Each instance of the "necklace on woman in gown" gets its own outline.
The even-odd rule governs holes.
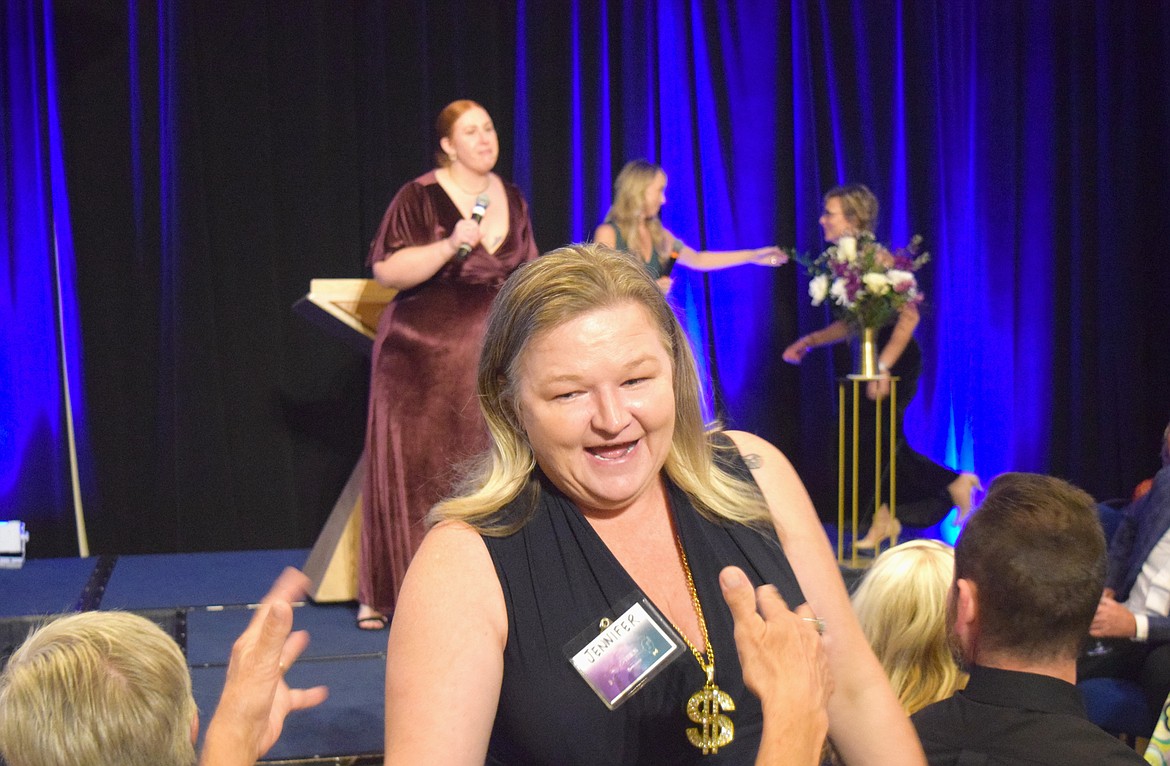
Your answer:
[[[681,539],[676,532],[676,542],[692,602],[707,649],[705,658],[680,629],[676,628],[706,674],[706,681],[703,687],[689,698],[686,707],[687,716],[700,726],[687,728],[686,735],[691,744],[701,749],[704,755],[717,753],[719,748],[731,743],[734,736],[734,724],[722,711],[735,711],[735,705],[731,697],[715,684],[715,658],[713,646],[710,640],[701,604]]]
[[[461,191],[468,196],[475,197],[486,192],[491,184],[491,177],[489,173],[485,178],[483,188],[477,191],[472,191],[465,188],[456,178],[448,166],[447,174],[450,181]]]

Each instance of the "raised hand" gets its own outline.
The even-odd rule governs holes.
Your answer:
[[[328,689],[322,686],[306,689],[290,689],[283,676],[308,645],[309,637],[306,631],[292,631],[293,613],[291,602],[302,598],[309,582],[305,574],[288,567],[278,578],[257,609],[248,626],[233,645],[223,692],[207,731],[200,763],[204,766],[251,766],[273,746],[282,732],[285,719],[290,712],[315,706],[327,699]]]
[[[777,766],[793,766],[818,763],[828,726],[827,704],[833,685],[819,633],[820,622],[814,618],[808,606],[803,604],[796,612],[789,610],[779,592],[771,585],[753,590],[745,574],[736,567],[727,567],[720,573],[720,583],[734,622],[734,634],[745,683],[760,699],[764,714],[764,733],[756,763]]]

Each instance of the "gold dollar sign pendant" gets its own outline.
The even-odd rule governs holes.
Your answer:
[[[706,675],[706,684],[688,699],[686,710],[688,717],[701,726],[686,728],[686,735],[693,746],[702,749],[702,755],[717,753],[719,748],[730,744],[734,737],[734,724],[722,711],[735,711],[735,705],[731,697],[714,684],[715,668],[715,652],[710,640],[701,604],[681,538],[676,533],[676,543],[691,599],[707,650],[707,659],[680,630],[680,634]]]
[[[730,718],[722,714],[722,711],[735,711],[735,705],[731,697],[714,684],[714,667],[712,663],[706,667],[708,677],[705,686],[689,698],[686,708],[688,717],[701,726],[688,728],[686,734],[691,744],[697,748],[701,748],[704,755],[717,753],[720,747],[724,747],[734,739],[734,726]]]

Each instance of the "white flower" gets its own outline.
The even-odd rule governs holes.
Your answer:
[[[903,270],[891,269],[886,274],[895,292],[902,293],[911,293],[915,291],[916,285],[916,278],[912,272]]]
[[[851,308],[852,304],[848,299],[845,280],[841,278],[837,278],[832,283],[829,292],[835,302],[839,305]]]
[[[829,288],[828,275],[822,274],[813,278],[810,282],[808,288],[808,292],[812,300],[812,306],[819,306],[825,299],[828,294]]]
[[[856,260],[857,254],[857,242],[855,237],[851,236],[843,236],[838,239],[837,248],[838,259],[844,262],[852,263]]]
[[[885,295],[890,289],[890,280],[885,273],[866,273],[861,279],[869,293],[873,295]]]

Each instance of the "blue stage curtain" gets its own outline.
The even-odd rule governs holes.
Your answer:
[[[791,185],[791,161],[782,156],[788,106],[778,95],[788,86],[784,67],[778,59],[777,32],[787,25],[787,17],[771,2],[743,2],[730,5],[678,2],[636,3],[574,0],[568,17],[569,77],[563,88],[570,95],[561,113],[544,93],[546,110],[568,121],[565,172],[570,205],[566,240],[588,240],[611,204],[613,179],[626,161],[641,157],[660,164],[668,174],[667,203],[661,214],[663,224],[696,250],[732,250],[793,241],[791,203],[782,190]],[[781,399],[795,388],[795,372],[767,361],[792,327],[792,271],[749,265],[707,274],[677,267],[670,296],[692,342],[707,390],[708,412],[731,426],[756,431],[790,451],[798,446],[798,433],[789,424],[796,402]],[[527,16],[520,17],[534,67],[548,62],[538,51],[548,49],[547,39],[564,39],[563,21],[541,16],[529,4]],[[517,155],[545,148],[517,145]]]
[[[1170,85],[1166,48],[1167,7],[1140,3],[1032,3],[1009,7],[966,0],[947,3],[796,0],[788,5],[664,0],[650,4],[577,1],[569,20],[572,68],[570,238],[586,238],[611,198],[606,182],[627,159],[643,156],[662,163],[670,178],[663,221],[695,247],[720,249],[778,241],[814,253],[823,246],[817,224],[823,191],[840,182],[866,182],[883,201],[877,235],[896,247],[921,232],[934,259],[922,276],[927,298],[918,334],[927,363],[905,425],[911,443],[941,463],[989,477],[1004,470],[1044,471],[1070,477],[1101,495],[1121,492],[1155,468],[1157,438],[1167,416],[1169,322],[1151,312],[1168,277],[1167,258],[1137,255],[1158,237],[1167,190],[1156,174],[1166,168],[1168,120],[1163,94]],[[806,281],[747,267],[705,275],[681,271],[672,295],[714,385],[723,417],[783,444],[813,484],[825,470],[833,432],[834,377],[844,370],[844,354],[814,353],[794,378],[776,359],[788,341],[829,321],[826,312],[807,305]],[[1136,86],[1139,72],[1155,86],[1144,95]],[[1133,391],[1132,398],[1111,395],[1117,383]]]
[[[917,398],[906,415],[909,440],[935,460],[988,477],[1005,470],[1041,471],[1066,476],[1102,495],[1121,494],[1156,467],[1157,436],[1170,412],[1168,401],[1170,331],[1160,295],[1170,273],[1166,258],[1143,254],[1160,236],[1161,214],[1170,195],[1163,180],[1170,115],[1163,99],[1145,97],[1170,88],[1165,4],[1037,2],[1010,6],[966,0],[944,3],[850,1],[794,3],[794,113],[798,155],[814,157],[796,183],[864,181],[882,198],[879,237],[896,245],[921,231],[934,258],[924,275],[928,301],[918,333],[927,361]],[[797,194],[805,222],[815,217],[810,191]],[[809,329],[823,319],[802,309],[801,326]],[[1151,90],[1142,92],[1134,84],[1144,77]]]
[[[2,178],[4,203],[0,210],[0,261],[4,266],[0,271],[0,520],[24,520],[30,533],[29,556],[77,555],[82,534],[76,523],[71,462],[69,414],[76,437],[79,477],[88,478],[80,340],[72,241],[57,100],[57,77],[50,3],[33,0],[11,0],[0,15],[0,39],[3,50],[0,74],[0,152],[5,159]]]
[[[215,4],[134,0],[127,4],[63,3],[55,7],[65,174],[70,187],[87,396],[93,449],[95,549],[114,553],[309,544],[361,448],[365,369],[287,310],[314,276],[361,276],[367,244],[394,189],[430,167],[434,115],[454,97],[484,102],[501,129],[500,173],[518,181],[529,198],[538,241],[544,250],[588,237],[609,204],[613,177],[626,160],[640,156],[662,163],[670,177],[664,223],[697,249],[725,249],[780,243],[813,253],[822,248],[817,220],[824,190],[843,181],[867,182],[883,201],[878,236],[896,246],[920,231],[935,259],[922,274],[928,300],[918,334],[927,363],[906,427],[912,444],[936,460],[988,476],[1006,469],[1044,471],[1068,477],[1102,497],[1123,494],[1157,467],[1157,440],[1170,412],[1170,328],[1164,309],[1170,262],[1160,251],[1170,159],[1170,21],[1165,4],[1125,1],[999,3],[892,0],[654,0],[520,0],[491,4],[438,0],[301,4],[295,14],[275,0]],[[714,412],[781,445],[811,483],[835,469],[834,378],[848,361],[821,350],[796,369],[778,360],[785,344],[829,320],[809,303],[797,269],[745,266],[706,275],[679,270],[673,295],[711,382]],[[17,40],[46,38],[44,5],[16,0],[5,5],[5,144],[9,248],[24,237],[14,174],[31,156],[43,173],[46,143],[15,149],[17,114],[50,108],[49,89],[15,90]],[[61,495],[13,488],[61,471],[62,454],[52,445],[28,463],[29,428],[57,434],[59,416],[22,405],[1,410],[0,489],[25,516]],[[30,386],[9,384],[32,365],[10,361],[53,348],[33,326],[13,333],[5,315],[1,390],[24,401]],[[7,284],[46,283],[18,255],[8,257]],[[2,300],[31,300],[29,289],[10,287]]]

